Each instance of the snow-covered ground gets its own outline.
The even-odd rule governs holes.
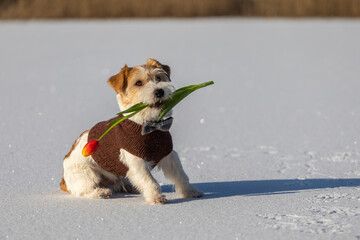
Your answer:
[[[360,239],[360,20],[268,20],[228,18],[224,19],[180,20],[138,20],[19,22],[0,22],[0,151],[1,155],[0,182],[0,239]],[[133,65],[143,64],[149,56],[172,66],[172,80],[176,87],[213,80],[216,84],[194,93],[175,108],[175,121],[171,130],[175,146],[181,157],[185,169],[195,186],[207,194],[202,199],[178,199],[160,172],[155,174],[170,202],[165,205],[146,205],[141,196],[119,194],[108,200],[92,200],[73,197],[59,191],[59,185],[62,175],[62,160],[79,134],[97,122],[113,117],[118,111],[114,93],[106,83],[108,77],[118,72],[124,64]]]

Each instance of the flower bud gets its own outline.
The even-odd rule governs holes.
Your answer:
[[[95,139],[90,141],[89,141],[84,147],[82,151],[82,155],[85,157],[87,157],[94,153],[97,149],[99,145],[99,141]]]

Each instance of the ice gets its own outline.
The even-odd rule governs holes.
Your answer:
[[[1,124],[0,213],[3,218],[0,225],[0,239],[276,239],[360,239],[360,153],[359,149],[360,115],[360,67],[360,20],[278,19],[215,18],[211,19],[198,19],[58,21],[0,21],[0,102]],[[176,88],[213,80],[215,84],[192,94],[174,109],[174,123],[171,129],[175,148],[179,153],[185,170],[194,186],[206,194],[202,199],[179,199],[161,172],[153,172],[169,202],[161,206],[146,205],[141,195],[119,194],[109,199],[86,199],[74,197],[59,191],[59,183],[62,177],[62,161],[79,135],[97,122],[109,119],[119,112],[114,91],[106,83],[108,77],[119,72],[125,64],[131,66],[145,63],[150,56],[172,67],[172,81]]]

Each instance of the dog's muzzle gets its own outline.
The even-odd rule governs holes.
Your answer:
[[[162,120],[158,122],[148,122],[143,125],[141,134],[144,135],[152,132],[157,130],[164,131],[169,131],[170,127],[171,128],[173,121],[173,117],[169,117],[168,119]]]

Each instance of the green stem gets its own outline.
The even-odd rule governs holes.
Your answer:
[[[211,81],[210,82],[206,82],[201,84],[196,85],[192,85],[181,88],[175,91],[172,95],[168,100],[166,100],[160,113],[158,117],[158,121],[160,121],[165,115],[170,110],[181,101],[191,93],[201,88],[214,84],[214,83],[215,82]],[[124,116],[117,120],[116,119],[108,123],[108,125],[112,124],[97,140],[99,141],[112,129],[118,124],[123,121],[133,116],[138,113],[145,108],[149,106],[148,104],[144,103],[140,103],[136,104],[128,109],[117,114],[129,113],[132,112],[132,113],[126,116]]]
[[[121,118],[117,121],[102,134],[97,140],[99,141],[113,128],[118,124],[123,121],[133,116],[139,112],[140,110],[139,111],[135,111],[134,113],[128,115]]]

